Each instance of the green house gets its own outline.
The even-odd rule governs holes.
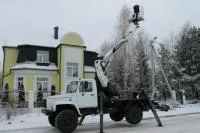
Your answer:
[[[3,85],[4,87],[7,83],[9,87],[9,101],[15,101],[19,100],[18,97],[18,90],[22,84],[25,92],[25,100],[27,101],[29,98],[29,92],[34,92],[34,100],[36,100],[37,92],[41,90],[43,94],[43,98],[47,97],[50,94],[52,87],[55,87],[55,91],[58,93],[66,93],[67,86],[71,80],[83,78],[94,78],[95,76],[94,59],[95,61],[97,57],[97,53],[92,51],[87,51],[84,41],[80,35],[73,32],[71,32],[64,35],[61,40],[59,44],[55,47],[42,46],[25,44],[19,45],[14,47],[8,46],[3,46],[4,59],[3,62]]]

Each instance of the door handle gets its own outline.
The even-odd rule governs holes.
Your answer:
[[[82,96],[84,96],[84,93],[82,93]]]
[[[90,94],[90,96],[94,96],[94,94]]]

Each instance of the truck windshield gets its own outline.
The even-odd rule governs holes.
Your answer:
[[[77,89],[78,83],[78,81],[73,81],[71,82],[70,82],[69,86],[67,88],[67,93],[75,93]]]

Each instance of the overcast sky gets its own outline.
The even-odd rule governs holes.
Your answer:
[[[199,0],[97,0],[28,0],[0,0],[0,46],[5,45],[18,45],[23,43],[41,45],[56,46],[57,42],[53,40],[53,27],[57,25],[60,27],[59,32],[60,36],[71,31],[79,33],[85,41],[88,50],[98,50],[100,44],[106,39],[111,38],[114,32],[114,27],[117,21],[117,17],[122,6],[126,3],[131,9],[134,4],[141,4],[144,8],[145,21],[141,25],[142,28],[146,30],[151,37],[157,36],[162,40],[168,38],[171,32],[177,33],[186,21],[190,21],[192,25],[200,26],[200,18],[199,16],[200,10],[199,6],[200,2]],[[3,55],[0,49],[0,64],[2,64]]]

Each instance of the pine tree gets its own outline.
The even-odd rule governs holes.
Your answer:
[[[175,71],[174,69],[175,65],[174,60],[174,56],[170,50],[168,46],[170,45],[168,44],[160,44],[160,48],[158,53],[159,59],[165,74],[170,85],[170,86],[173,90],[177,90],[178,89],[177,84],[178,83],[177,78],[174,71]],[[161,69],[157,69],[158,71],[156,73],[156,84],[157,90],[160,94],[162,96],[160,100],[162,100],[164,99],[165,101],[172,96],[169,95],[171,95],[166,82],[161,71]]]
[[[195,85],[199,79],[195,78],[194,77],[199,74],[200,74],[200,28],[198,28],[194,26],[195,27],[189,27],[187,31],[185,31],[180,38],[177,43],[178,43],[176,47],[176,56],[179,64],[182,69],[184,69],[184,73],[192,78],[190,79],[192,80],[186,80],[188,81],[183,80],[184,83],[186,83],[191,86],[193,94],[193,98],[199,98],[197,89],[195,86]]]
[[[40,107],[42,103],[43,97],[42,85],[40,83],[37,93],[37,106]]]
[[[124,81],[123,83],[124,77],[124,63],[123,56],[122,56],[118,54],[117,54],[110,63],[107,70],[107,75],[109,79],[113,86],[117,87],[116,88],[119,92],[124,89]]]
[[[8,102],[9,100],[9,87],[8,83],[6,83],[3,91],[2,101],[4,102]]]

